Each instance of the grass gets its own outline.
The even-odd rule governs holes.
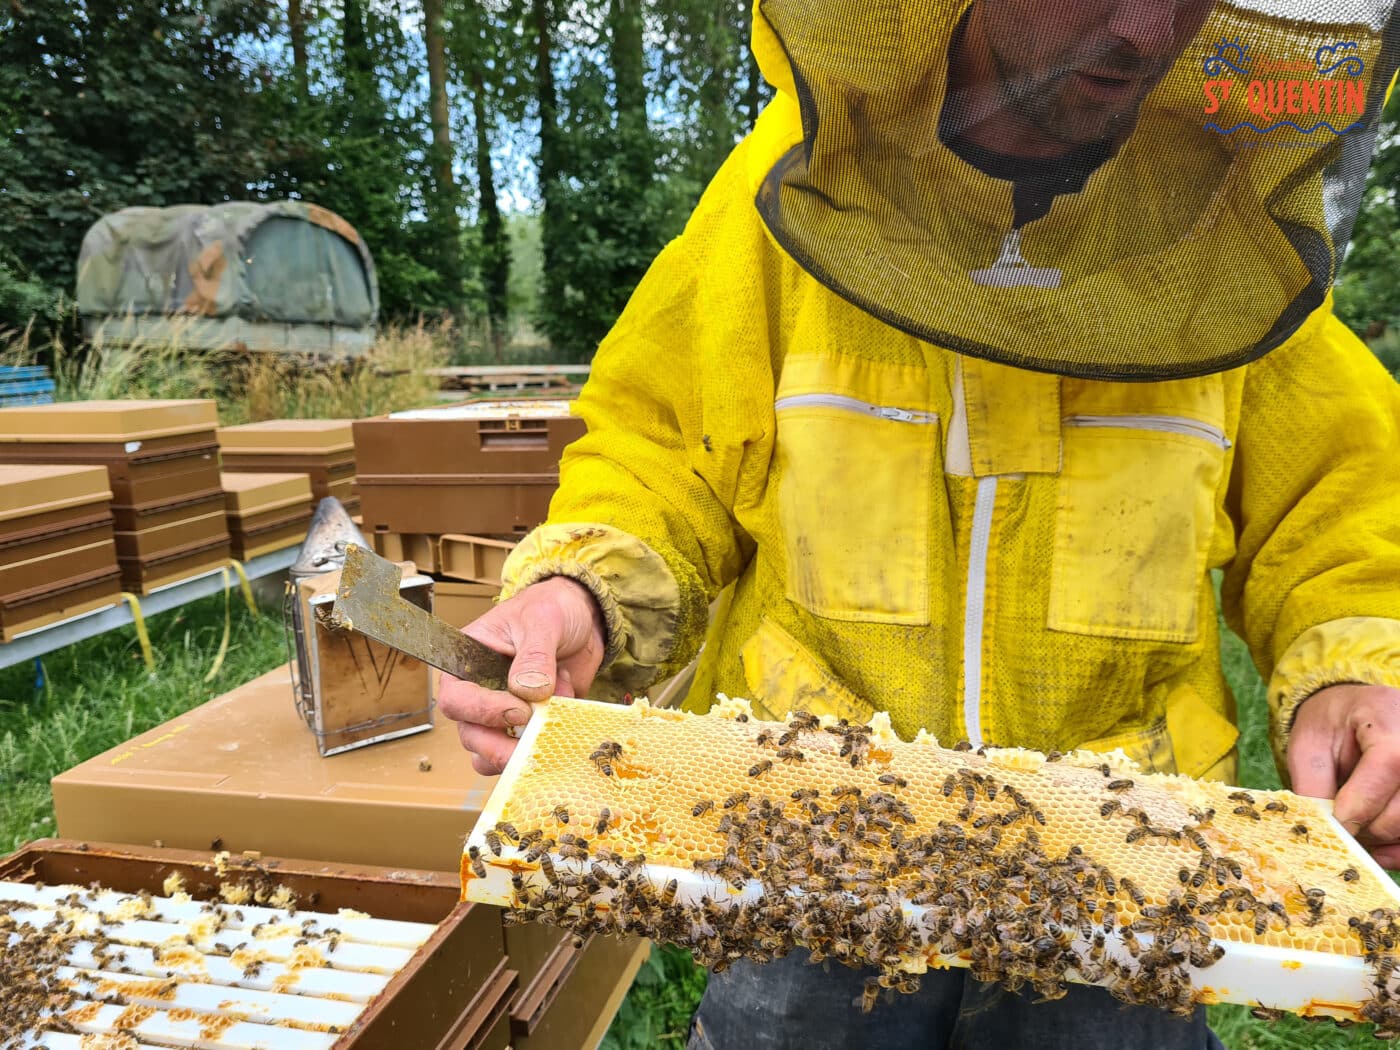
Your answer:
[[[446,363],[457,340],[449,324],[392,326],[381,331],[373,346],[362,356],[334,364],[316,363],[306,358],[269,353],[195,352],[181,346],[178,331],[168,343],[115,344],[109,341],[69,346],[57,334],[46,343],[34,343],[28,331],[0,336],[0,364],[42,364],[51,368],[58,401],[115,398],[212,398],[218,402],[220,424],[231,425],[280,418],[327,418],[350,419],[436,403],[437,381],[424,371]]]
[[[0,855],[28,840],[55,833],[48,778],[284,662],[285,652],[279,610],[269,608],[254,619],[238,600],[231,603],[232,637],[229,654],[217,679],[202,683],[224,628],[224,601],[216,595],[149,621],[157,662],[156,672],[147,674],[130,628],[83,642],[45,658],[46,686],[36,690],[33,665],[0,669]],[[679,948],[657,946],[645,964],[605,1038],[602,1050],[682,1050],[690,1017],[704,989],[706,977]],[[1243,1006],[1211,1006],[1210,1022],[1230,1050],[1338,1050],[1373,1046],[1369,1025],[1342,1030],[1328,1023],[1309,1023],[1290,1016],[1273,1025],[1254,1020]],[[1227,635],[1224,645],[1225,670],[1239,700],[1241,728],[1241,783],[1258,789],[1280,786],[1269,748],[1264,688],[1238,639]]]

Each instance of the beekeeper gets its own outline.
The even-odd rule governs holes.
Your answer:
[[[589,432],[567,450],[549,521],[521,543],[506,568],[505,601],[466,630],[515,658],[510,694],[447,682],[441,701],[482,773],[501,770],[531,701],[557,694],[639,695],[704,651],[686,706],[704,711],[717,691],[749,697],[765,719],[799,708],[861,721],[880,708],[906,738],[924,726],[942,740],[1049,749],[1122,749],[1148,769],[1230,780],[1237,771],[1235,709],[1221,670],[1212,570],[1220,571],[1222,608],[1267,681],[1276,755],[1299,792],[1336,798],[1336,814],[1390,866],[1400,862],[1400,389],[1331,311],[1330,292],[1362,187],[1395,54],[1390,6],[1377,0],[972,0],[759,0],[752,45],[776,96],[718,173],[681,236],[663,250],[599,351],[577,408]],[[922,991],[866,1016],[850,1006],[864,975],[789,958],[760,968],[742,962],[711,981],[692,1033],[692,1047],[1216,1047],[1201,1010],[1185,1021],[1086,987],[1045,1005],[953,972],[928,973]]]

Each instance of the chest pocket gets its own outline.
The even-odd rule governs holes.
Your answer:
[[[1214,521],[1216,496],[1230,442],[1221,428],[1185,415],[1155,414],[1074,415],[1064,419],[1062,472],[1058,481],[1055,533],[1047,626],[1052,630],[1128,639],[1188,643],[1197,639],[1197,617]]]
[[[780,382],[775,408],[777,432],[778,516],[784,540],[787,598],[813,614],[833,619],[923,626],[930,622],[930,540],[936,506],[945,518],[939,536],[948,536],[947,509],[942,487],[938,414],[908,405],[919,402],[880,396],[880,384],[838,384],[836,389],[813,389],[810,383]]]

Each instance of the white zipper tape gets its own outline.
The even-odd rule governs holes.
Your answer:
[[[775,411],[805,407],[822,407],[854,412],[885,420],[919,424],[935,424],[939,418],[937,413],[877,405],[851,396],[832,394],[805,394],[782,397],[775,402]]]
[[[1232,444],[1222,429],[1213,425],[1187,417],[1171,415],[1132,414],[1128,415],[1077,415],[1064,419],[1066,425],[1078,427],[1104,427],[1172,433],[1201,438],[1225,450],[1231,449]]]

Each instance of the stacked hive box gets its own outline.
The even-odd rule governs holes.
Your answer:
[[[113,603],[119,598],[120,587],[113,533],[108,474],[100,467],[32,465],[0,465],[0,640],[9,641],[15,635]]]
[[[309,476],[314,502],[329,497],[337,498],[352,515],[358,512],[360,499],[355,495],[356,477],[356,454],[350,421],[305,418],[266,421],[219,429],[218,436],[224,468],[232,471],[266,473],[303,473]]]
[[[311,483],[308,475],[299,473],[260,473],[223,471],[221,478],[234,557],[244,560],[301,543],[305,539],[313,511]]]
[[[358,456],[359,482],[365,530],[404,534],[522,535],[544,520],[558,481],[559,461],[565,446],[585,433],[585,423],[569,414],[567,401],[483,402],[395,413],[354,422],[354,441]]]
[[[103,401],[99,400],[0,409],[0,462],[101,465],[107,469],[113,501],[116,547],[124,588],[142,594],[225,564],[230,554],[217,456],[215,403],[208,400]]]

